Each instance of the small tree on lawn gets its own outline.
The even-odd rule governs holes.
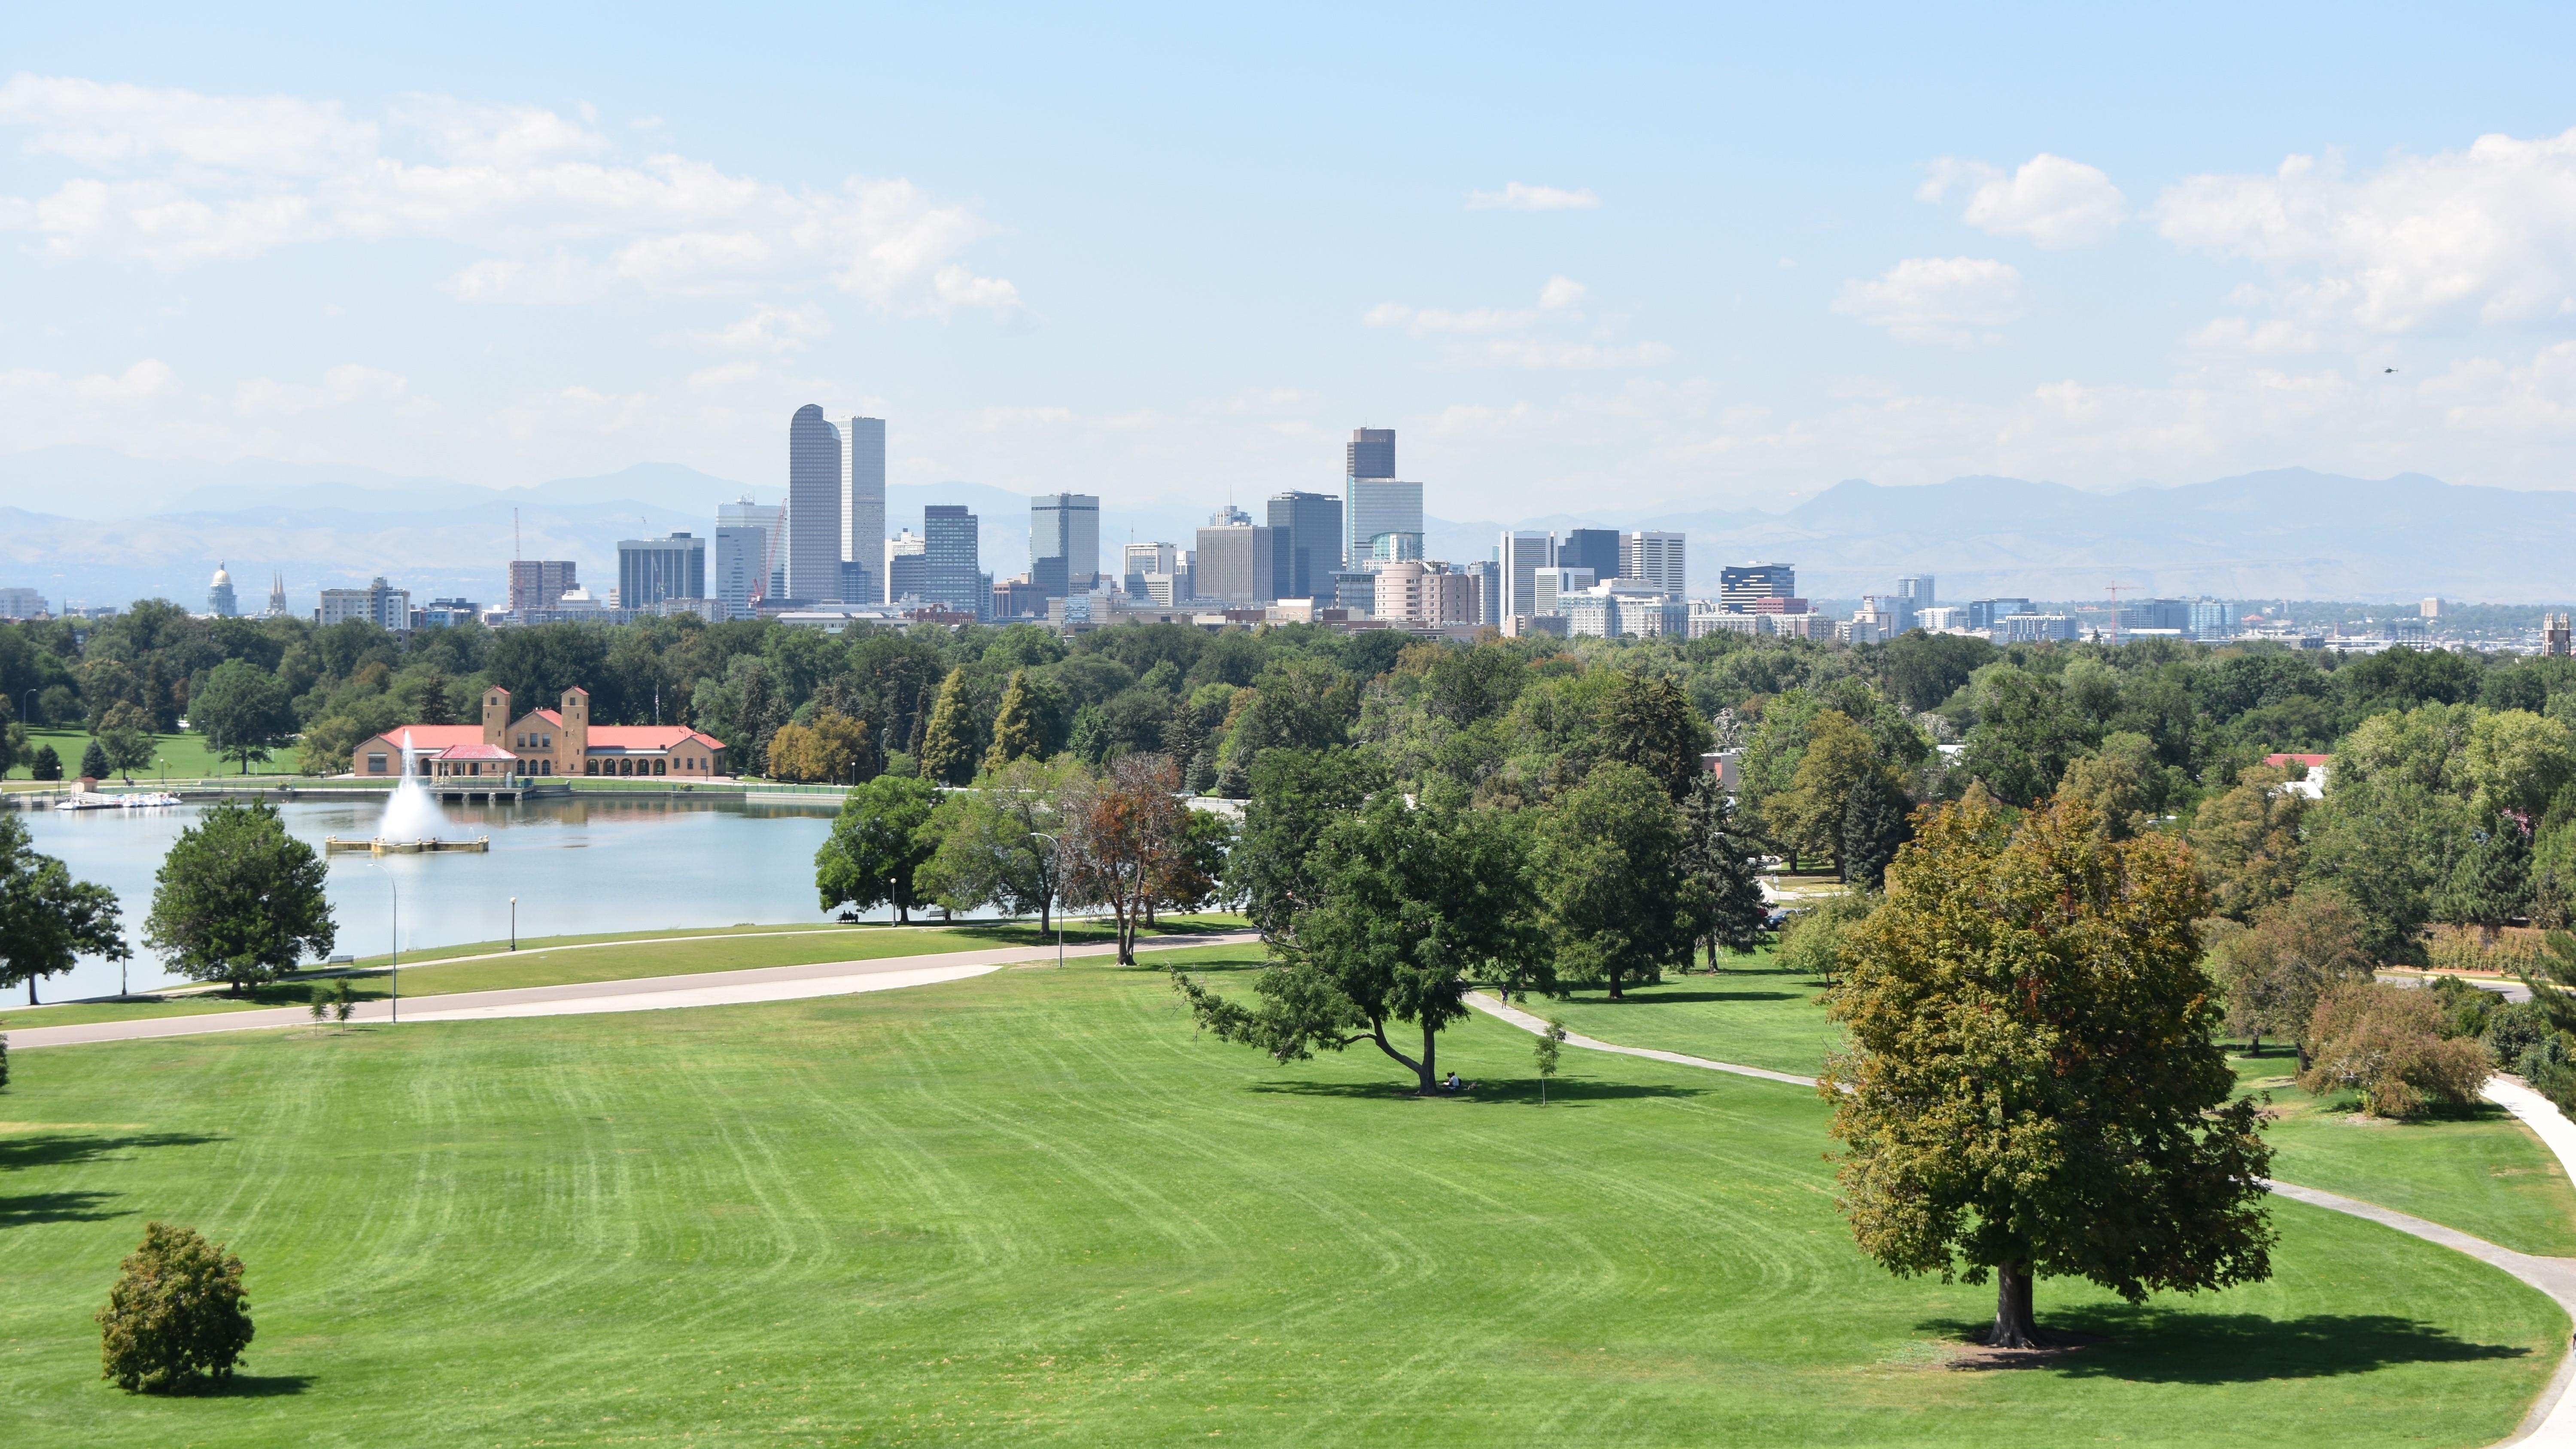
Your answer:
[[[274,675],[245,660],[235,659],[219,664],[189,701],[190,721],[222,759],[237,761],[246,775],[249,763],[268,760],[271,750],[294,732],[295,720],[287,688]],[[435,697],[435,691],[424,684],[423,698]],[[424,715],[421,723],[439,723]]]
[[[936,784],[920,778],[884,775],[850,790],[829,837],[816,854],[816,882],[823,911],[846,904],[864,912],[880,905],[893,905],[899,922],[909,923],[909,911],[924,900],[914,876],[936,850],[937,842],[926,828],[941,797]]]
[[[1568,1033],[1562,1023],[1555,1018],[1547,1018],[1544,1029],[1537,1036],[1534,1051],[1535,1067],[1541,1083],[1541,1104],[1546,1105],[1548,1081],[1559,1071],[1560,1047]]]
[[[1202,1025],[1222,1039],[1258,1047],[1283,1063],[1367,1041],[1416,1075],[1421,1095],[1437,1094],[1437,1034],[1469,1011],[1462,999],[1472,978],[1498,979],[1523,990],[1553,990],[1554,982],[1522,834],[1511,819],[1497,813],[1412,804],[1386,791],[1357,814],[1336,820],[1318,839],[1308,881],[1316,899],[1266,944],[1272,961],[1256,979],[1257,1006],[1227,1000],[1175,970],[1173,980]],[[1419,1057],[1397,1046],[1390,1033],[1401,1023],[1420,1031]]]
[[[61,860],[33,851],[25,826],[11,815],[0,815],[0,988],[25,982],[30,1005],[37,1005],[37,978],[70,970],[79,954],[88,953],[122,961],[131,955],[120,927],[120,906],[113,892],[104,886],[74,880]]]
[[[148,1224],[142,1245],[124,1260],[106,1306],[95,1316],[103,1331],[103,1375],[129,1392],[186,1393],[202,1388],[209,1379],[228,1378],[254,1335],[243,1287],[243,1262],[220,1244],[209,1244],[195,1230],[156,1221]]]
[[[1074,788],[1064,814],[1067,828],[1065,886],[1068,899],[1109,905],[1116,924],[1119,965],[1133,964],[1136,932],[1155,894],[1190,863],[1188,808],[1179,801],[1179,768],[1161,755],[1131,754],[1114,761],[1106,777],[1095,777]]]
[[[113,772],[107,754],[98,738],[91,738],[83,750],[80,766],[80,778],[94,780],[106,778]]]
[[[174,842],[159,871],[145,939],[179,973],[197,980],[225,980],[234,993],[292,971],[305,955],[327,956],[336,938],[336,925],[323,889],[327,868],[310,846],[286,834],[277,809],[264,803],[218,802]]]
[[[110,706],[101,718],[95,742],[100,747],[107,766],[119,772],[130,785],[132,770],[148,766],[153,758],[155,743],[154,720],[141,706],[127,702]]]
[[[1844,981],[1827,996],[1831,1014],[1850,1028],[1851,1049],[1829,1062],[1819,1091],[1835,1104],[1843,1206],[1860,1246],[1893,1272],[1997,1280],[1993,1346],[2038,1347],[2031,1286],[2041,1275],[2080,1275],[2136,1303],[2152,1289],[2206,1290],[2267,1278],[2273,1234],[2263,1207],[2269,1157],[2252,1100],[2230,1100],[2235,1080],[2215,1036],[2220,1012],[2191,926],[2210,906],[2180,843],[2161,837],[2111,841],[2086,802],[2060,800],[2008,829],[1981,795],[1932,812],[1889,871],[1885,903],[1843,935]]]

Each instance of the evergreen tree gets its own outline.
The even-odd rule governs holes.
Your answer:
[[[112,772],[106,752],[97,739],[93,737],[87,744],[82,756],[80,771],[81,778],[94,780],[105,778]]]
[[[1705,885],[1708,895],[1704,937],[1709,963],[1714,970],[1720,948],[1748,955],[1756,945],[1768,913],[1754,865],[1755,842],[1732,828],[1732,802],[1713,773],[1701,772],[1684,804],[1686,831],[1685,868]]]
[[[952,670],[943,682],[929,715],[918,756],[923,776],[944,785],[964,785],[973,778],[976,762],[974,743],[977,732],[968,714],[970,704],[964,670]]]
[[[60,781],[63,777],[63,768],[59,754],[51,744],[38,745],[29,758],[30,778],[37,781]]]
[[[2510,816],[2498,814],[2454,863],[2445,887],[2434,903],[2434,918],[2445,923],[2478,927],[2490,938],[2509,921],[2526,913],[2529,901],[2531,849],[2520,823]]]
[[[1901,845],[1912,835],[1909,820],[1912,805],[1890,773],[1883,770],[1866,773],[1846,798],[1841,835],[1840,861],[1843,881],[1874,891],[1881,888],[1886,870]]]
[[[995,719],[993,741],[982,762],[982,770],[995,771],[1021,758],[1040,758],[1044,752],[1037,705],[1026,669],[1015,669],[1009,679]]]
[[[1675,804],[1689,796],[1694,779],[1703,772],[1701,755],[1710,747],[1710,733],[1678,686],[1670,678],[1624,675],[1604,704],[1598,727],[1603,757],[1637,766],[1663,786]]]

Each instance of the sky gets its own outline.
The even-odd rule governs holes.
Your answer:
[[[1215,502],[1338,484],[1349,429],[1389,425],[1435,516],[1784,507],[1847,477],[1904,485],[1988,472],[2104,490],[2289,466],[2523,488],[2570,487],[2576,461],[2576,92],[2563,79],[2576,10],[2348,5],[2260,7],[1349,7],[480,7],[38,8],[14,16],[0,84],[0,453],[85,444],[152,459],[331,462],[508,487],[668,460],[772,490],[784,484],[787,419],[804,402],[888,418],[891,480]]]

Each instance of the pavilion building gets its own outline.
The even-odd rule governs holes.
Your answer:
[[[713,778],[724,773],[722,742],[686,726],[594,726],[590,721],[587,691],[577,686],[564,691],[559,707],[513,716],[509,690],[495,685],[484,692],[480,725],[402,725],[362,741],[353,751],[352,773],[360,778],[397,778],[403,773],[402,752],[407,735],[422,774],[429,779],[586,776]]]

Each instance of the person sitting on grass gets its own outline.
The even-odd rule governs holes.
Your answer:
[[[1447,1091],[1456,1092],[1462,1089],[1462,1084],[1460,1079],[1453,1069],[1449,1075],[1444,1086]]]

